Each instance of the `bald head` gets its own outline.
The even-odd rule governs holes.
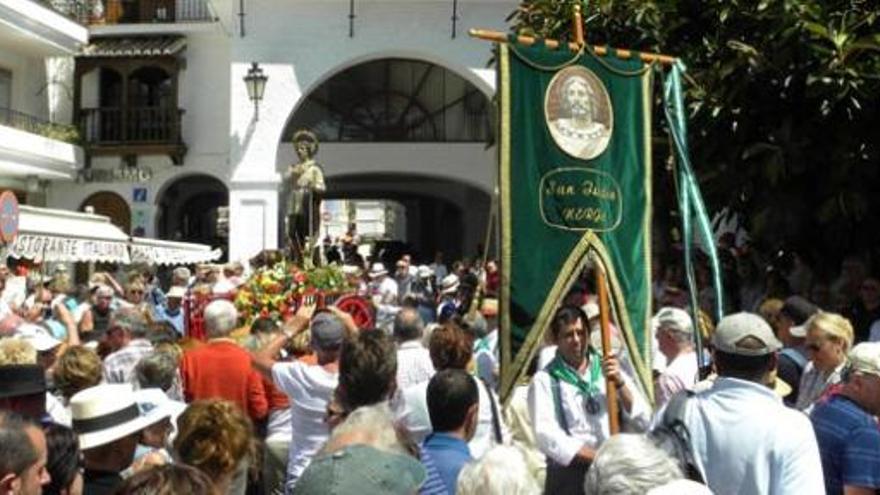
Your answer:
[[[395,318],[393,329],[394,336],[399,342],[403,342],[422,338],[424,324],[418,312],[415,308],[402,308]]]

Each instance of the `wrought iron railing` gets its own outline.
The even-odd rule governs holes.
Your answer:
[[[132,144],[178,144],[182,142],[181,131],[181,121],[183,110],[175,108],[151,107],[133,107],[127,108],[105,107],[103,108],[89,108],[81,109],[79,115],[80,131],[85,143],[93,145]]]
[[[44,3],[84,24],[121,24],[209,22],[214,21],[215,17],[207,0],[43,0]]]
[[[0,107],[0,125],[11,127],[50,138],[72,143],[78,142],[79,138],[79,134],[75,126],[55,123],[49,121],[35,116],[7,108]]]

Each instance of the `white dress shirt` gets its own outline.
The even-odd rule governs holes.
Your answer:
[[[842,379],[843,370],[846,365],[846,360],[842,363],[830,373],[826,376],[824,372],[816,368],[813,362],[809,361],[804,369],[800,382],[798,390],[798,396],[795,404],[795,408],[809,414],[814,404],[822,395],[829,386],[839,383]]]
[[[422,345],[419,339],[401,343],[398,348],[397,355],[397,385],[398,389],[402,390],[422,382],[426,382],[434,375],[435,371],[431,360],[429,351]]]
[[[596,397],[598,411],[594,414],[587,412],[587,399],[575,386],[563,381],[559,382],[559,389],[561,408],[569,433],[564,430],[557,417],[557,409],[552,390],[551,376],[545,368],[534,375],[528,394],[529,410],[533,421],[537,446],[543,453],[558,464],[568,466],[582,446],[597,449],[610,436],[607,406],[605,378],[601,377],[597,384],[598,390]],[[632,380],[624,372],[622,375],[626,385],[632,393],[633,401],[631,410],[628,414],[621,404],[620,409],[628,426],[627,431],[644,431],[649,424],[651,411],[649,405],[637,389]],[[590,379],[590,365],[581,376],[585,381]]]
[[[406,429],[414,442],[420,444],[433,431],[427,406],[427,387],[429,382],[425,381],[403,390],[399,398],[394,403],[396,422]],[[478,459],[496,444],[494,430],[490,400],[494,401],[501,429],[502,443],[509,446],[511,439],[511,435],[505,423],[502,409],[494,393],[491,398],[485,386],[475,378],[478,391],[478,423],[474,436],[468,444],[472,457]]]
[[[699,370],[697,363],[697,357],[695,351],[690,351],[678,355],[665,369],[657,379],[655,390],[655,397],[658,407],[663,405],[677,392],[687,389],[692,389],[693,385],[697,382]]]
[[[809,418],[801,412],[785,407],[779,397],[769,388],[758,383],[727,377],[718,377],[709,389],[700,391],[685,403],[684,421],[689,430],[696,461],[703,473],[709,487],[716,495],[735,494],[824,494],[823,473],[816,438]]]

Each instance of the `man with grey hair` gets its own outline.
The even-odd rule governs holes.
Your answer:
[[[173,387],[178,376],[177,370],[178,368],[176,360],[174,356],[167,352],[154,352],[140,360],[135,367],[135,377],[138,388],[142,389],[151,388],[158,388],[167,394]]]
[[[684,475],[677,462],[664,451],[657,446],[646,435],[625,433],[613,436],[600,447],[585,479],[584,489],[586,493],[593,495],[641,495],[654,488],[663,486],[675,480],[684,479]]]
[[[690,315],[684,310],[673,307],[663,307],[655,316],[656,336],[660,352],[664,355],[668,364],[655,382],[655,396],[658,406],[662,406],[677,392],[691,388],[697,382],[699,369],[694,344],[694,326]]]
[[[153,347],[148,338],[149,327],[143,315],[136,308],[124,308],[116,311],[107,333],[107,340],[116,351],[108,355],[104,361],[104,380],[108,383],[133,383],[133,375],[135,367],[142,358],[153,353]]]
[[[251,359],[249,353],[228,336],[237,327],[238,312],[232,302],[224,299],[217,299],[206,306],[204,313],[204,323],[209,341],[203,345],[187,350],[181,360],[180,369],[183,385],[185,402],[190,402],[202,399],[225,399],[236,404],[254,420],[261,420],[268,415],[268,403],[261,376],[251,368]]]
[[[191,274],[190,270],[186,267],[181,266],[176,268],[172,271],[172,275],[171,286],[189,287],[191,280]]]
[[[397,356],[397,390],[402,390],[412,385],[428,381],[434,375],[435,371],[428,350],[422,345],[422,338],[424,330],[424,324],[417,309],[405,307],[396,315],[393,326],[393,334],[398,345]]]

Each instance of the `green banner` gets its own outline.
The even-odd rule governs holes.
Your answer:
[[[652,69],[642,61],[545,48],[542,43],[529,47],[512,43],[499,45],[500,167],[501,249],[503,268],[500,307],[502,342],[501,394],[506,397],[541,343],[552,314],[590,260],[600,263],[608,277],[610,302],[645,394],[652,396],[649,360],[651,343],[650,330],[651,101]]]

